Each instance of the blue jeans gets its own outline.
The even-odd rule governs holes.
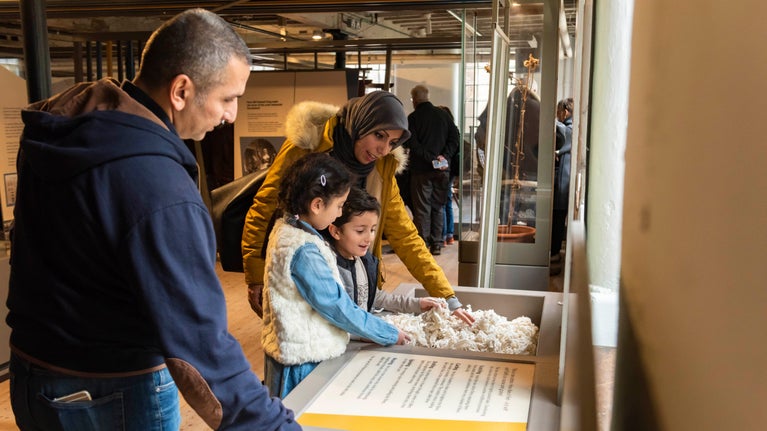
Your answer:
[[[34,365],[12,353],[10,364],[10,380],[11,402],[17,425],[21,431],[35,430],[88,431],[93,430],[158,431],[179,430],[181,422],[178,393],[175,383],[167,369],[136,376],[109,378],[80,377],[57,373]],[[86,389],[93,396],[91,401],[60,402],[53,399]]]
[[[267,387],[271,396],[275,396],[280,398],[284,398],[305,378],[319,365],[319,362],[309,362],[295,365],[287,366],[280,363],[265,353],[265,358],[264,369],[265,373],[264,383]]]
[[[444,210],[443,235],[443,239],[446,240],[454,236],[454,230],[453,199],[452,187],[453,181],[455,177],[451,177],[447,192],[447,200],[445,204]]]

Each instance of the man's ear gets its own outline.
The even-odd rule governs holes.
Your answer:
[[[340,240],[340,229],[335,225],[331,223],[328,227],[328,230],[331,236],[336,240]]]
[[[183,110],[187,103],[191,103],[194,97],[194,85],[190,78],[185,74],[179,74],[171,81],[169,90],[170,101],[171,105],[175,111],[179,111]]]

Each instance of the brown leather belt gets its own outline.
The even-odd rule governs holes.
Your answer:
[[[10,345],[12,353],[29,362],[41,368],[58,373],[70,376],[89,378],[115,378],[136,376],[155,372],[163,369],[167,367],[165,363],[146,369],[133,371],[109,373],[97,373],[78,371],[56,366],[33,357],[21,351],[13,345]]]

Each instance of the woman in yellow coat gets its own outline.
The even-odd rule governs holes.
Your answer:
[[[277,206],[277,196],[280,183],[293,162],[309,152],[327,152],[342,162],[359,180],[359,184],[381,203],[381,219],[372,250],[377,257],[381,257],[383,235],[409,271],[424,287],[431,296],[445,298],[451,311],[457,317],[470,324],[475,320],[462,306],[445,276],[419,235],[406,210],[395,179],[395,173],[406,166],[407,158],[401,146],[409,137],[407,117],[402,102],[390,92],[377,91],[350,100],[341,108],[316,102],[302,102],[294,106],[287,115],[285,125],[286,139],[260,188],[246,217],[242,243],[243,261],[250,302],[257,314],[261,315],[261,293],[264,277],[264,257],[262,253],[267,227]]]

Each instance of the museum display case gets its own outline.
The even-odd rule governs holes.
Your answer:
[[[465,61],[466,88],[481,73],[491,74],[486,106],[468,105],[464,121],[469,125],[472,157],[476,157],[473,168],[461,178],[460,202],[459,285],[546,291],[548,287],[553,168],[554,164],[554,133],[559,55],[559,1],[544,2],[523,2],[506,17],[499,15],[492,41],[491,61],[482,71],[477,61]],[[465,46],[466,58],[477,57],[482,48],[468,38]],[[523,37],[507,34],[508,28],[523,29],[527,34]],[[477,94],[468,94],[467,100],[480,100]]]
[[[517,355],[404,346],[381,347],[370,343],[352,342],[342,357],[323,362],[284,399],[285,404],[296,412],[299,422],[303,425],[349,430],[365,430],[414,429],[418,427],[438,427],[443,430],[465,429],[482,430],[559,430],[558,374],[560,353],[562,310],[562,293],[455,287],[456,294],[474,310],[492,310],[510,320],[525,315],[539,328],[536,355]],[[418,284],[401,284],[393,293],[426,297],[426,292]]]
[[[489,431],[494,430],[596,430],[596,400],[590,302],[584,228],[582,221],[576,221],[572,227],[572,284],[564,293],[524,290],[465,287],[454,287],[457,296],[473,311],[491,310],[509,320],[527,316],[538,328],[537,347],[534,354],[524,355],[404,346],[383,347],[370,343],[352,342],[344,355],[322,363],[284,399],[285,405],[294,410],[299,422],[307,429],[330,429],[357,430],[424,429]],[[394,290],[394,294],[427,296],[427,292],[417,284],[403,283]]]

